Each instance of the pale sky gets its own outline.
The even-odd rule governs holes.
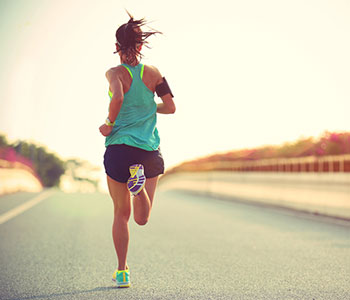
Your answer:
[[[167,168],[196,157],[217,152],[293,141],[301,137],[318,136],[325,131],[350,131],[349,113],[350,109],[350,2],[346,0],[313,1],[307,0],[189,1],[140,0],[130,1],[12,0],[0,0],[0,132],[5,133],[10,141],[21,139],[32,140],[44,145],[64,158],[79,157],[102,167],[104,140],[97,129],[106,119],[109,101],[105,71],[119,63],[119,56],[113,54],[116,28],[129,20],[124,7],[137,18],[147,17],[152,26],[165,34],[149,38],[152,49],[144,51],[143,63],[155,65],[167,79],[175,96],[177,111],[175,115],[158,115],[158,127],[161,138],[161,147]]]

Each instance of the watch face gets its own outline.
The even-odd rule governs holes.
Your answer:
[[[106,125],[111,126],[115,125],[114,124],[114,122],[113,124],[107,116],[106,123],[105,121]]]

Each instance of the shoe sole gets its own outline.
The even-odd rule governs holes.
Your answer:
[[[117,285],[117,288],[126,288],[130,287],[130,284],[126,284],[128,285]]]
[[[140,164],[136,164],[138,165],[133,165],[129,168],[131,176],[130,177],[127,182],[127,186],[129,191],[134,195],[137,195],[144,187],[146,179],[145,175],[143,173],[143,166]],[[139,170],[142,170],[142,175],[138,176]]]

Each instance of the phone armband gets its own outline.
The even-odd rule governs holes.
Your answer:
[[[169,93],[172,97],[174,97],[168,84],[164,76],[163,78],[163,82],[160,84],[156,86],[156,92],[158,97],[161,97]]]

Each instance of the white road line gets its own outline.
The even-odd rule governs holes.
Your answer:
[[[36,205],[43,200],[49,197],[53,192],[52,190],[48,190],[38,195],[32,199],[20,205],[1,215],[0,216],[0,225],[15,217]]]

